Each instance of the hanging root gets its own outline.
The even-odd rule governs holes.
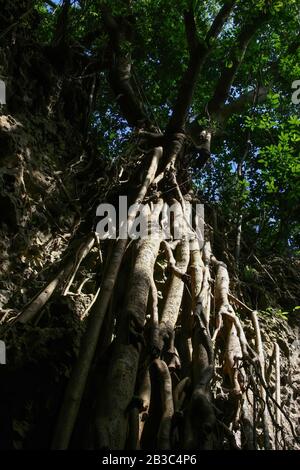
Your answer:
[[[65,296],[67,295],[76,275],[77,272],[83,260],[87,255],[94,245],[95,241],[96,234],[93,236],[89,237],[86,244],[83,245],[77,252],[75,258],[75,260],[73,264],[72,273],[66,281],[66,286],[63,290],[62,295]]]
[[[280,380],[280,351],[279,347],[277,343],[276,342],[274,346],[275,352],[275,399],[279,406],[277,407],[276,408],[276,420],[278,425],[281,426],[281,413],[280,409],[281,403]]]
[[[212,405],[209,383],[212,377],[213,372],[211,367],[207,367],[202,373],[198,380],[197,384],[195,385],[185,412],[185,434],[184,449],[195,449],[208,450],[213,448],[213,434],[215,430],[216,418],[214,409]]]
[[[161,350],[163,349],[165,354],[168,365],[175,368],[180,366],[180,362],[178,360],[178,356],[174,347],[174,330],[178,319],[184,288],[184,282],[181,276],[178,276],[178,271],[182,274],[186,273],[189,261],[189,245],[188,240],[184,237],[176,247],[176,272],[174,269],[165,301],[160,322]],[[179,204],[177,204],[178,211],[183,215]],[[177,223],[176,218],[174,223]]]
[[[264,357],[263,344],[261,336],[260,328],[256,311],[252,311],[252,321],[255,333],[256,347],[259,363],[261,374],[263,379],[265,380],[265,361]],[[264,433],[265,445],[265,449],[271,449],[269,422],[270,418],[268,412],[267,406],[264,406],[262,413],[263,429]],[[260,390],[260,395],[264,405],[266,401],[266,393],[262,384]]]
[[[160,380],[161,388],[161,393],[162,407],[163,411],[159,427],[157,439],[157,445],[159,449],[166,450],[171,449],[171,443],[170,439],[171,433],[172,420],[174,413],[174,408],[172,390],[172,382],[169,370],[166,363],[159,359],[155,359],[154,363],[158,371]]]
[[[151,327],[150,350],[151,358],[157,358],[160,354],[160,331],[159,327],[158,304],[158,294],[156,285],[153,276],[152,276],[150,281],[151,283],[152,310]]]
[[[81,343],[81,348],[77,362],[74,367],[66,390],[64,400],[60,411],[52,444],[52,449],[67,449],[70,441],[86,384],[91,364],[93,360],[100,332],[103,322],[110,300],[127,244],[127,239],[119,239],[117,242],[106,271],[101,289],[90,315],[90,320]],[[151,162],[143,183],[136,198],[134,209],[130,214],[128,218],[128,231],[129,234],[139,209],[139,207],[146,195],[147,191],[155,176],[162,153],[162,148],[158,147],[153,150],[153,154]]]
[[[137,448],[140,448],[140,444],[145,424],[147,420],[149,415],[149,411],[151,395],[151,383],[149,369],[147,367],[143,380],[139,389],[138,396],[140,400],[141,404],[139,416],[139,435],[138,444]]]
[[[128,216],[128,229],[133,228],[140,204],[147,194],[145,209],[153,237],[132,242],[129,254],[134,256],[131,271],[121,268],[122,282],[128,280],[126,296],[122,297],[122,311],[114,312],[114,304],[109,301],[116,292],[115,285],[122,259],[128,245],[127,240],[117,240],[104,272],[102,284],[93,301],[87,329],[83,338],[79,357],[66,390],[53,441],[53,448],[66,449],[69,444],[92,362],[97,362],[109,345],[110,355],[100,395],[96,397],[91,419],[95,448],[139,449],[157,438],[157,448],[164,450],[181,447],[185,449],[208,449],[221,448],[241,449],[273,448],[273,429],[276,449],[281,447],[277,437],[283,417],[288,419],[280,403],[280,362],[278,345],[274,348],[275,374],[275,399],[266,383],[273,371],[265,371],[264,352],[257,314],[229,292],[229,278],[227,265],[213,256],[208,230],[204,242],[199,235],[199,217],[193,217],[192,196],[183,194],[176,178],[175,164],[177,148],[171,141],[167,155],[167,168],[155,178],[162,149],[156,149],[143,185],[136,199],[137,207]],[[68,292],[85,253],[83,249],[61,275],[66,283],[64,294]],[[252,319],[256,346],[254,351],[247,341],[242,322],[235,312],[233,306]],[[104,320],[107,319],[109,338],[95,350]],[[157,389],[151,381],[155,374],[159,379],[161,400],[154,404]],[[166,201],[171,202],[174,210],[171,229],[167,226],[168,212]],[[165,200],[163,191],[155,187],[165,182],[171,183],[170,193]],[[163,272],[163,281],[158,279],[155,269],[158,264]],[[161,412],[159,423],[152,416],[159,408]],[[257,427],[264,438],[259,440]],[[152,182],[151,193],[146,193]],[[153,187],[157,204],[154,205]],[[96,367],[90,372],[95,375]]]
[[[90,234],[80,245],[75,254],[67,258],[59,272],[51,281],[26,307],[15,320],[16,322],[25,323],[34,319],[39,313],[48,301],[58,286],[65,282],[73,271],[70,282],[72,282],[78,269],[80,264],[94,246],[95,240],[94,234]]]

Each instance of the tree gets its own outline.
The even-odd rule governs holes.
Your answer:
[[[149,448],[152,444],[161,449],[280,448],[282,435],[281,418],[291,422],[281,406],[277,380],[275,393],[270,389],[257,313],[229,291],[229,272],[239,272],[238,263],[241,257],[270,247],[289,256],[299,250],[297,235],[297,203],[299,195],[299,122],[291,96],[291,84],[298,72],[299,36],[297,32],[297,6],[294,0],[286,2],[265,0],[237,1],[154,1],[72,2],[65,0],[59,6],[52,2],[23,1],[19,12],[11,5],[11,20],[0,35],[7,46],[15,39],[19,45],[22,34],[29,32],[49,70],[39,67],[36,52],[34,75],[41,89],[33,106],[54,109],[55,116],[71,123],[81,137],[80,145],[87,160],[82,177],[96,183],[99,173],[109,173],[105,165],[116,164],[113,189],[87,204],[82,193],[78,211],[81,221],[74,233],[75,247],[71,245],[53,277],[6,327],[7,332],[41,319],[46,305],[57,292],[68,295],[79,268],[96,246],[102,253],[97,263],[98,279],[77,359],[73,363],[53,432],[52,448],[66,449],[71,445],[92,448]],[[136,206],[128,217],[129,232],[144,204],[152,227],[162,226],[167,205],[173,205],[172,234],[179,223],[182,235],[164,241],[161,236],[131,242],[128,237],[102,241],[95,237],[94,215],[97,202],[115,202],[122,193]],[[195,216],[195,204],[205,201],[207,216],[203,240],[199,237],[201,220]],[[243,313],[250,318],[254,327],[255,346],[247,338],[240,317]],[[12,97],[7,106],[18,107],[19,103]],[[100,164],[99,153],[107,155]],[[228,246],[230,232],[234,247]]]

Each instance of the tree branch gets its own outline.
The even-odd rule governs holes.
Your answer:
[[[228,96],[233,82],[239,68],[244,58],[249,43],[259,28],[268,18],[268,14],[262,14],[255,17],[241,29],[237,39],[237,45],[231,49],[228,61],[229,65],[225,66],[217,83],[213,96],[208,104],[208,111],[210,115],[218,113]]]
[[[56,9],[58,5],[54,2],[50,0],[46,0],[45,3],[52,7],[54,10]]]
[[[68,33],[69,13],[71,5],[71,4],[70,0],[64,0],[62,5],[61,10],[58,16],[57,21],[55,28],[54,36],[52,42],[52,46],[55,47],[59,46],[63,46],[66,44],[68,37]]]
[[[184,126],[189,108],[193,97],[199,73],[212,49],[211,39],[216,38],[229,15],[235,3],[235,0],[229,0],[221,9],[214,21],[209,31],[206,36],[205,40],[198,40],[196,37],[196,30],[194,18],[191,11],[185,14],[185,20],[186,28],[191,25],[191,30],[187,34],[190,53],[190,57],[188,66],[182,78],[178,91],[177,99],[173,108],[173,112],[167,127],[167,133],[181,132]]]
[[[244,94],[237,99],[224,106],[222,102],[214,112],[213,117],[218,124],[222,128],[233,114],[241,114],[247,107],[253,103],[254,96],[257,92],[256,100],[256,104],[263,103],[266,99],[269,90],[270,89],[261,85],[258,89]],[[203,117],[203,113],[197,116],[195,120],[187,124],[186,130],[188,135],[191,137],[194,142],[198,142],[201,129],[198,123],[199,118]],[[290,44],[287,50],[286,54],[294,54],[300,46],[300,34],[298,34],[294,40]],[[278,65],[279,67],[279,60],[269,63],[269,72],[273,74],[279,74]],[[223,81],[223,77],[222,74],[218,82],[220,87],[226,85]],[[208,105],[209,112],[212,113],[212,109]],[[217,130],[215,134],[220,134]],[[234,76],[232,80],[233,83]]]
[[[217,117],[218,123],[223,123],[229,119],[229,117],[235,114],[243,112],[249,105],[253,104],[254,98],[256,94],[256,104],[264,102],[267,96],[269,89],[261,85],[257,90],[252,91],[240,96],[238,99],[233,101],[227,105],[223,107],[220,110]]]
[[[199,42],[197,35],[196,23],[195,22],[194,13],[192,9],[188,9],[190,10],[184,12],[184,19],[186,35],[189,51],[191,55],[196,49]]]
[[[108,51],[109,63],[109,83],[116,97],[116,101],[120,107],[122,113],[130,125],[140,128],[144,128],[150,125],[148,118],[142,104],[138,99],[131,81],[131,61],[130,52],[122,52],[122,45],[126,42],[131,42],[132,36],[132,24],[125,17],[118,21],[114,18],[107,7],[102,4],[101,10],[103,22],[110,39],[110,46]]]
[[[229,0],[230,1],[226,1],[215,18],[212,24],[210,29],[207,34],[205,40],[207,44],[209,44],[211,39],[213,39],[217,37],[220,33],[224,24],[232,10],[236,2],[237,1],[233,1]]]
[[[257,31],[267,20],[269,16],[268,12],[254,17],[247,23],[242,28],[236,40],[236,44],[230,52],[228,60],[229,65],[225,66],[217,82],[213,96],[207,105],[205,112],[211,118],[219,123],[223,124],[233,113],[240,112],[249,104],[253,102],[253,98],[255,91],[246,94],[242,96],[237,100],[225,106],[224,103],[228,96],[238,70],[242,62],[249,44],[251,40]],[[199,118],[203,117],[203,112],[192,122],[187,125],[187,132],[196,146],[201,149],[202,138],[201,137],[204,131],[202,126],[198,123]],[[264,87],[260,87],[258,91],[257,102],[261,102],[265,100],[268,90]],[[204,159],[207,161],[206,157],[210,154],[208,152]]]

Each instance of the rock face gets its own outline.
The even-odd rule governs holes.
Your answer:
[[[292,343],[291,348],[288,365],[286,368],[287,370],[288,384],[282,388],[283,403],[290,411],[290,417],[295,427],[295,431],[299,440],[300,432],[300,352],[299,329],[298,331],[297,339]],[[299,442],[295,444],[295,448],[300,449]],[[293,440],[291,436],[290,440],[292,448],[293,446]]]
[[[279,345],[280,353],[280,378],[281,404],[283,409],[287,415],[294,429],[294,436],[290,424],[283,415],[281,423],[284,428],[284,433],[287,448],[292,449],[300,449],[300,367],[300,349],[299,320],[293,319],[289,323],[276,315],[270,316],[262,314],[260,316],[260,323],[267,361],[266,362],[267,367],[273,352],[273,348],[275,341]],[[275,387],[275,375],[273,371],[270,377],[270,383],[271,387]]]
[[[0,105],[0,244],[1,254],[0,299],[1,316],[6,315],[10,316],[25,305],[43,284],[45,280],[72,240],[79,237],[81,232],[77,230],[83,220],[88,224],[92,224],[91,213],[92,199],[99,191],[97,179],[102,175],[103,162],[99,162],[94,156],[90,139],[86,133],[87,115],[79,109],[87,109],[89,82],[71,81],[72,67],[62,71],[47,47],[40,45],[38,41],[32,42],[31,31],[19,32],[18,42],[0,48],[0,77],[5,77],[6,93],[6,105]],[[96,178],[91,181],[86,170],[88,165]],[[13,6],[9,5],[7,13],[8,17]]]
[[[82,103],[82,109],[86,109],[86,83],[71,83],[69,79],[70,70],[62,72],[53,58],[49,58],[48,50],[33,39],[31,31],[19,31],[18,42],[3,40],[0,51],[0,77],[4,79],[6,86],[6,105],[0,105],[0,317],[1,338],[6,342],[6,366],[0,366],[0,380],[2,384],[0,395],[0,448],[40,448],[50,447],[53,418],[56,412],[64,385],[78,349],[83,325],[78,319],[90,301],[94,286],[94,278],[83,288],[82,295],[69,298],[54,297],[48,304],[38,326],[24,326],[18,325],[15,332],[5,331],[6,326],[57,271],[57,263],[63,256],[68,246],[76,243],[86,231],[86,227],[81,228],[81,212],[86,216],[84,221],[90,229],[92,222],[89,212],[94,213],[91,200],[99,192],[97,180],[102,172],[103,164],[93,160],[86,134],[86,116],[78,111],[78,102]],[[26,7],[26,1],[5,5],[4,16],[10,17],[9,9]],[[97,166],[94,170],[95,181],[91,181],[84,173],[87,163]],[[96,255],[92,253],[87,262],[90,268],[94,266],[94,259]],[[78,287],[83,276],[79,270]]]

